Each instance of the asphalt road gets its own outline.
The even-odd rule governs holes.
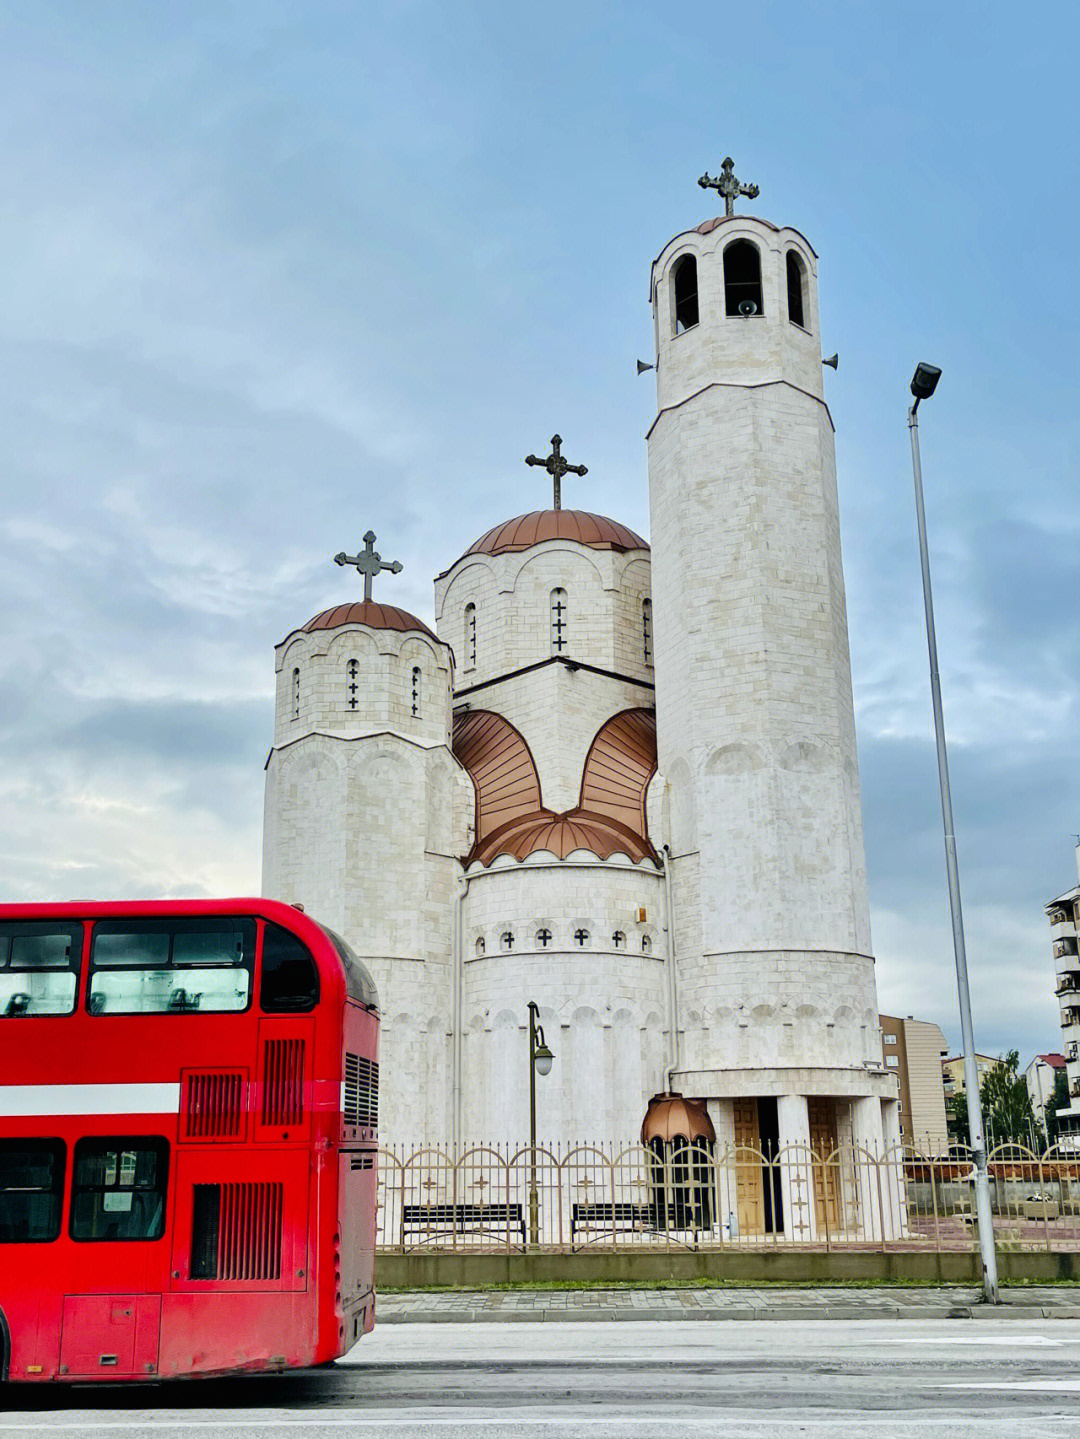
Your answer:
[[[400,1439],[574,1439],[607,1435],[636,1439],[806,1435],[810,1439],[871,1435],[876,1439],[995,1439],[1080,1439],[1080,1323],[1067,1320],[1009,1320],[712,1321],[434,1324],[389,1324],[364,1340],[335,1369],[267,1378],[126,1388],[13,1388],[0,1402],[0,1439],[52,1439],[100,1435],[118,1439],[240,1439],[342,1439],[343,1434]]]

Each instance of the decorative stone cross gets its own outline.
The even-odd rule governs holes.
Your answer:
[[[734,216],[734,201],[739,195],[753,199],[761,193],[757,184],[745,185],[738,181],[734,174],[734,162],[730,156],[722,161],[721,174],[718,178],[711,178],[707,172],[698,181],[700,188],[715,188],[725,200],[725,217]]]
[[[561,437],[557,434],[552,437],[552,454],[543,459],[530,454],[525,460],[526,465],[544,467],[552,477],[554,482],[554,510],[561,510],[561,481],[563,476],[569,472],[583,477],[588,473],[587,466],[570,465],[561,454]]]
[[[382,561],[381,556],[374,550],[375,534],[370,530],[363,536],[365,549],[356,556],[349,556],[342,551],[334,557],[334,562],[339,565],[355,566],[364,579],[364,598],[366,602],[372,600],[372,586],[374,577],[383,570],[396,574],[401,572],[403,567],[400,561],[388,563]]]

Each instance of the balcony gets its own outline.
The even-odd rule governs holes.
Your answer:
[[[1078,941],[1076,937],[1068,936],[1055,938],[1053,945],[1053,953],[1055,960],[1075,963],[1080,957],[1078,953]]]
[[[1080,1024],[1080,1007],[1074,1005],[1070,1005],[1062,1009],[1061,1014],[1061,1027],[1065,1028]]]
[[[1067,994],[1080,992],[1080,975],[1072,973],[1066,973],[1059,976],[1059,981],[1055,989],[1055,995],[1060,996]]]
[[[1080,1057],[1080,1042],[1076,1041],[1070,1041],[1065,1048],[1065,1058],[1067,1062],[1076,1062]]]

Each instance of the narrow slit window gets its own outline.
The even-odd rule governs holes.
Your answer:
[[[642,602],[642,632],[643,658],[646,665],[652,665],[652,622],[651,599],[645,598]]]
[[[541,927],[536,934],[536,939],[540,946],[546,949],[551,942],[552,937],[552,933],[550,929],[546,927]]]
[[[348,661],[346,672],[347,676],[346,685],[347,705],[350,710],[356,710],[358,705],[358,662],[355,658]]]
[[[465,606],[465,659],[467,668],[475,668],[477,655],[477,631],[476,606],[473,602]]]
[[[692,255],[685,255],[675,262],[672,272],[674,327],[674,333],[678,335],[699,324],[699,309],[698,284],[696,258]]]
[[[588,929],[578,928],[574,933],[573,938],[577,947],[582,948],[586,947],[590,938]]]
[[[411,714],[415,717],[420,717],[421,709],[421,696],[422,672],[420,666],[414,666],[412,670],[411,695]]]
[[[617,950],[621,949],[625,946],[626,940],[625,933],[617,930],[613,934],[612,939],[614,948]]]
[[[512,951],[515,940],[514,931],[508,930],[502,933],[501,938],[502,949],[507,952]]]
[[[647,934],[643,934],[641,937],[641,949],[642,953],[650,953],[652,949],[652,942],[651,937]]]
[[[726,315],[747,317],[763,313],[763,299],[760,254],[756,246],[748,240],[735,240],[725,249],[723,259]]]
[[[299,719],[301,690],[300,673],[299,668],[294,668],[292,676],[292,719],[295,720]]]
[[[482,957],[486,951],[486,943],[484,937],[477,937],[474,948],[476,957]]]
[[[789,320],[805,329],[804,284],[804,267],[800,258],[794,250],[788,250],[786,257],[786,271]]]
[[[567,645],[567,591],[562,588],[556,588],[551,592],[550,601],[551,631],[551,641],[552,653],[561,654]]]

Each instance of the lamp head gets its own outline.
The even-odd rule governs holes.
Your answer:
[[[912,394],[917,401],[927,399],[933,395],[941,375],[941,368],[925,363],[918,363],[910,387]]]
[[[554,1056],[542,1038],[534,1053],[534,1061],[536,1072],[543,1077],[550,1073]]]

